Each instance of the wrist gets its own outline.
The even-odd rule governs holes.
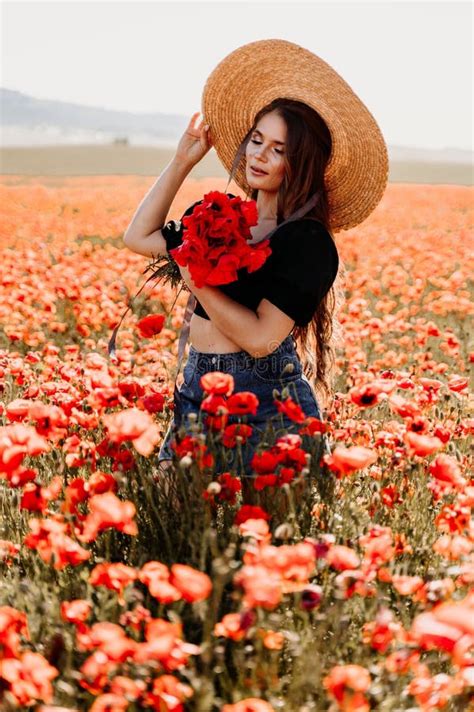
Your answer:
[[[190,162],[190,161],[179,157],[175,155],[171,161],[171,165],[179,172],[185,174],[185,175],[191,171],[195,164]]]

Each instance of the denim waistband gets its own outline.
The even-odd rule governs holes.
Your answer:
[[[244,350],[227,353],[201,352],[197,350],[190,344],[188,356],[188,364],[195,366],[199,364],[207,370],[218,370],[231,373],[250,368],[263,362],[269,359],[275,360],[283,356],[291,355],[296,353],[295,340],[292,334],[289,334],[279,345],[278,347],[266,356],[257,358],[252,356]]]

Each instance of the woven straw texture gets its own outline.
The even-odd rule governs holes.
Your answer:
[[[208,78],[203,89],[201,110],[205,123],[209,124],[216,152],[225,169],[229,172],[240,144],[251,127],[256,113],[275,98],[282,97],[302,101],[316,110],[326,122],[332,138],[332,153],[325,172],[325,179],[330,211],[330,228],[334,233],[361,224],[380,202],[388,181],[388,152],[381,130],[371,113],[341,76],[321,58],[306,49],[286,40],[268,39],[246,44],[226,56],[215,68]],[[245,158],[235,172],[235,182],[248,194],[251,190],[245,178]]]

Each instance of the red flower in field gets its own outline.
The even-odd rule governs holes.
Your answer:
[[[420,415],[421,411],[418,405],[415,403],[405,399],[401,396],[395,393],[388,396],[388,401],[393,410],[399,415],[403,418],[410,417],[414,417]]]
[[[14,657],[18,657],[20,651],[21,637],[29,640],[30,638],[27,619],[25,614],[10,606],[0,606],[0,646],[2,651],[2,655],[6,658]]]
[[[112,693],[106,693],[98,696],[94,701],[92,705],[89,709],[89,712],[126,712],[129,707],[130,702],[127,698],[120,694],[120,695]]]
[[[375,620],[364,624],[363,629],[362,638],[364,643],[369,645],[380,653],[385,654],[392,642],[401,631],[403,627],[395,621],[393,613],[387,608],[383,608],[378,611]]]
[[[136,569],[121,563],[103,563],[95,566],[92,570],[89,576],[89,584],[96,586],[102,585],[112,590],[116,591],[119,595],[119,602],[123,603],[122,593],[125,587],[135,581],[138,575]]]
[[[166,317],[164,314],[150,314],[138,321],[136,325],[141,337],[146,338],[150,338],[158,334],[162,331],[163,327]]]
[[[167,566],[157,561],[149,561],[140,570],[138,574],[139,580],[147,586],[151,594],[159,601],[165,604],[180,600],[182,596],[180,591],[170,583],[170,572]]]
[[[402,595],[410,595],[414,593],[423,586],[424,582],[421,577],[417,576],[397,575],[395,573],[392,577],[392,582],[395,589]]]
[[[411,637],[422,649],[438,649],[451,654],[456,665],[472,665],[472,658],[467,653],[474,648],[474,592],[470,592],[463,600],[452,602],[445,602],[437,605],[431,611],[419,614],[414,620],[410,632]]]
[[[183,599],[191,603],[206,599],[210,595],[212,588],[212,583],[209,577],[205,573],[183,564],[173,564],[171,567],[170,583],[181,592]]]
[[[390,527],[383,527],[379,525],[375,525],[364,535],[359,536],[358,540],[359,544],[364,550],[364,561],[372,566],[378,566],[391,560],[395,554],[395,550],[392,539],[392,531]]]
[[[62,478],[55,476],[47,487],[42,487],[38,484],[31,482],[24,485],[20,504],[20,508],[30,511],[34,511],[45,512],[50,502],[57,499],[62,490]]]
[[[28,523],[32,532],[24,537],[24,545],[30,548],[36,549],[42,560],[48,563],[52,562],[55,569],[61,570],[68,565],[76,566],[90,558],[91,552],[84,549],[66,534],[68,527],[67,523],[49,518],[43,519],[31,518]]]
[[[428,671],[422,668],[416,677],[410,681],[406,688],[406,692],[414,697],[418,705],[417,709],[429,710],[436,709],[442,709],[452,700],[454,696],[459,694],[463,691],[464,683],[461,676],[453,678],[446,674],[442,673],[431,676]]]
[[[199,469],[210,468],[214,466],[214,456],[203,443],[196,438],[190,435],[186,435],[182,440],[178,442],[178,439],[171,441],[171,448],[175,451],[179,458],[182,458],[188,455],[198,465]]]
[[[223,396],[215,394],[210,394],[204,398],[201,402],[201,410],[207,413],[214,415],[220,415],[227,414],[228,410],[226,406],[226,400]]]
[[[226,408],[221,407],[219,410],[219,414],[213,415],[205,414],[203,421],[206,427],[214,432],[221,432],[227,425],[229,418],[229,416]]]
[[[62,409],[54,405],[47,404],[40,401],[34,401],[30,403],[29,414],[29,419],[35,422],[35,428],[38,434],[46,437],[51,440],[56,441],[64,437],[67,433],[68,418]]]
[[[324,434],[327,430],[327,424],[321,420],[312,416],[306,418],[305,425],[298,430],[301,435],[312,435],[319,432]]]
[[[367,712],[370,708],[363,694],[369,689],[371,682],[370,674],[364,667],[353,664],[347,665],[337,665],[333,667],[329,673],[323,680],[323,685],[328,692],[339,704],[343,709],[358,712]]]
[[[246,698],[234,704],[225,704],[222,708],[221,712],[275,712],[274,708],[267,702],[258,698]]]
[[[111,660],[101,651],[94,651],[85,661],[80,668],[82,676],[80,680],[80,685],[94,695],[99,695],[102,691],[109,683],[110,679],[117,668],[117,664]]]
[[[213,372],[209,372],[203,375],[200,379],[200,387],[207,393],[218,395],[229,396],[233,393],[234,385],[234,379],[231,374],[218,371]]]
[[[239,529],[240,536],[249,536],[257,541],[264,542],[269,542],[271,539],[271,535],[269,531],[269,526],[267,521],[263,519],[248,519],[240,524]],[[246,562],[250,563],[247,558]]]
[[[49,452],[50,446],[45,438],[39,435],[34,427],[19,424],[4,426],[0,427],[0,472],[4,472],[10,477],[21,464],[26,455],[30,455],[34,456],[44,453]]]
[[[257,506],[247,505],[242,505],[235,515],[234,521],[235,525],[239,525],[248,519],[264,519],[268,521],[270,519],[270,515],[261,508]]]
[[[428,378],[424,377],[418,377],[417,381],[423,388],[424,390],[429,391],[438,391],[443,385],[443,383],[437,379]]]
[[[336,472],[341,476],[353,474],[356,471],[364,468],[373,463],[377,460],[377,453],[367,448],[360,446],[355,446],[347,448],[342,446],[337,446],[330,456],[327,454],[322,457],[324,461],[332,471]]]
[[[197,646],[186,643],[181,640],[182,633],[181,626],[175,623],[171,623],[162,619],[154,619],[147,624],[145,634],[146,642],[138,644],[134,657],[136,663],[144,663],[148,664],[152,661],[157,660],[166,672],[171,672],[184,666],[188,662],[189,656],[197,654],[200,650]]]
[[[128,637],[122,628],[117,624],[106,621],[102,622],[96,623],[91,627],[77,633],[77,642],[79,650],[88,650],[99,649],[103,656],[114,662],[123,662],[131,658],[135,655],[137,649],[137,645],[136,641]]]
[[[273,475],[283,458],[282,452],[278,452],[273,448],[270,450],[266,450],[260,453],[255,453],[252,457],[251,466],[260,475]]]
[[[151,707],[155,710],[163,710],[163,712],[184,712],[185,708],[183,704],[187,699],[193,696],[193,689],[188,685],[182,682],[174,676],[169,674],[164,674],[154,680],[151,691],[146,693],[144,701],[147,707]]]
[[[467,484],[467,481],[462,477],[460,468],[456,460],[452,457],[444,453],[440,453],[430,465],[429,470],[431,475],[441,484],[445,484],[453,487],[457,489],[463,490]]]
[[[76,478],[70,482],[65,489],[64,496],[64,501],[61,506],[62,512],[77,513],[77,505],[87,500],[89,496],[89,490],[88,483],[82,478]]]
[[[120,412],[102,415],[102,419],[107,429],[109,438],[113,443],[120,443],[126,441],[132,441],[135,448],[142,455],[147,456],[152,453],[161,436],[158,425],[154,421],[150,414],[135,408],[131,408]]]
[[[110,683],[110,692],[118,695],[122,695],[128,699],[129,701],[138,699],[146,689],[147,687],[146,683],[142,680],[133,680],[123,675],[117,675]]]
[[[256,476],[253,482],[254,489],[257,491],[261,491],[266,487],[273,487],[279,484],[279,479],[278,475],[274,474],[267,474],[265,475],[260,475]]]
[[[309,611],[319,606],[322,600],[323,596],[323,590],[321,586],[314,584],[309,584],[303,589],[301,599],[301,606],[304,610]]]
[[[448,389],[454,392],[462,393],[467,390],[468,386],[468,381],[467,377],[460,376],[454,373],[448,380]]]
[[[385,660],[384,667],[388,672],[403,675],[408,673],[411,669],[416,670],[419,662],[420,654],[417,650],[401,649],[390,654]]]
[[[112,474],[98,470],[92,474],[87,481],[86,486],[91,496],[105,493],[110,491],[115,492],[118,487],[117,481]]]
[[[13,563],[13,558],[19,554],[20,550],[20,546],[10,541],[6,540],[0,539],[0,563],[3,563],[9,566]]]
[[[376,380],[351,389],[350,388],[349,394],[350,400],[361,408],[365,408],[376,405],[390,392],[396,387],[396,383],[383,380]]]
[[[235,424],[227,425],[224,430],[222,438],[222,444],[228,448],[234,448],[237,444],[237,438],[241,438],[241,445],[245,444],[248,438],[252,433],[252,427],[244,423],[237,423]]]
[[[10,695],[16,703],[22,707],[29,707],[37,700],[49,702],[53,699],[53,690],[51,682],[60,672],[41,655],[27,650],[16,658],[6,658],[0,661],[0,678],[3,687],[9,691]]]
[[[136,513],[135,505],[130,501],[121,501],[113,492],[105,492],[107,493],[92,496],[89,501],[89,513],[83,523],[83,529],[81,534],[78,534],[78,538],[82,541],[89,542],[94,540],[99,532],[107,528],[111,527],[130,535],[136,535],[138,532],[137,526],[133,519]]]
[[[270,569],[262,564],[243,566],[234,577],[234,582],[244,589],[244,605],[249,608],[260,607],[270,610],[274,609],[282,600],[282,579],[278,572]]]
[[[382,501],[388,508],[393,508],[395,504],[403,502],[403,499],[400,495],[398,490],[395,486],[391,485],[381,489],[380,495],[381,494]]]
[[[227,399],[226,404],[230,415],[235,415],[256,414],[259,403],[257,396],[254,393],[242,391],[233,394]]]
[[[348,569],[356,569],[360,564],[360,560],[355,551],[348,547],[343,545],[332,545],[325,557],[328,564],[334,568],[341,571]]]
[[[90,602],[83,599],[76,599],[69,601],[65,601],[61,603],[60,612],[63,620],[70,623],[76,624],[85,622],[89,616],[92,610],[92,606]]]
[[[224,637],[233,640],[237,642],[243,639],[245,636],[249,627],[248,625],[243,625],[245,618],[241,613],[231,613],[223,616],[222,620],[215,624],[213,633],[214,635]]]
[[[151,414],[163,411],[165,402],[165,396],[161,393],[150,393],[144,396],[137,400],[136,406],[140,408],[142,407]]]
[[[433,545],[433,550],[441,556],[448,559],[456,561],[462,557],[467,556],[472,552],[472,543],[466,536],[454,535],[455,536],[443,535]]]
[[[411,455],[425,456],[433,453],[440,449],[443,445],[442,441],[439,438],[427,435],[419,435],[411,431],[407,431],[404,436],[404,440]]]
[[[227,501],[232,504],[234,504],[236,500],[236,494],[240,491],[242,487],[240,479],[232,476],[230,472],[225,472],[217,477],[217,483],[213,482],[203,494],[204,499],[214,501],[214,497],[216,497],[221,501]]]
[[[277,408],[277,410],[285,415],[293,421],[297,423],[302,423],[306,420],[306,415],[300,406],[290,397],[288,397],[283,401],[275,400],[274,402]]]

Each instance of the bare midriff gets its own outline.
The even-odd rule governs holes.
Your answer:
[[[207,353],[228,353],[240,351],[242,348],[218,329],[211,319],[206,319],[196,314],[192,314],[190,322],[190,326],[189,341],[197,351]],[[276,221],[267,220],[251,228],[252,238],[248,244],[253,244],[263,239],[276,225]]]

